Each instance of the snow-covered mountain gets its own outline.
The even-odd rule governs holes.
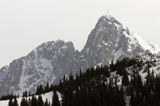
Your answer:
[[[119,59],[126,57],[141,56],[145,57],[146,54],[150,53],[154,54],[155,53],[159,53],[159,48],[151,43],[146,41],[141,37],[129,31],[129,29],[125,27],[113,17],[109,15],[105,16],[101,16],[98,22],[95,27],[91,32],[89,36],[86,44],[82,51],[76,50],[72,42],[65,42],[61,40],[56,41],[52,41],[44,43],[39,46],[32,51],[26,56],[13,61],[7,66],[2,67],[0,70],[0,95],[4,95],[10,93],[22,94],[22,92],[27,91],[35,92],[38,85],[45,85],[47,82],[56,84],[63,75],[67,75],[71,73],[77,73],[81,68],[83,72],[85,69],[100,63],[104,64],[108,64],[112,61],[115,62]]]
[[[0,71],[0,85],[1,91],[0,89],[0,94],[3,95],[9,92],[9,93],[13,93],[22,94],[22,92],[26,91],[30,91],[35,92],[36,90],[36,86],[41,85],[39,84],[46,85],[47,82],[51,83],[50,84],[57,81],[55,80],[58,79],[65,74],[66,74],[70,73],[67,71],[73,71],[70,69],[74,69],[73,65],[76,61],[76,52],[72,43],[70,42],[65,42],[61,40],[57,40],[59,41],[55,41],[44,43],[36,48],[32,51],[25,57],[20,58],[11,62],[9,66],[7,66],[3,67]]]
[[[159,48],[156,46],[146,41],[141,37],[129,31],[129,29],[125,27],[113,17],[111,16],[102,16],[99,20],[95,27],[90,34],[87,42],[84,48],[81,53],[82,57],[83,55],[86,60],[87,58],[87,64],[91,65],[99,63],[103,63],[104,64],[109,63],[113,60],[115,63],[117,59],[120,59],[127,56],[130,57],[134,56],[138,56],[146,53],[147,51],[153,53],[157,53],[159,52]]]

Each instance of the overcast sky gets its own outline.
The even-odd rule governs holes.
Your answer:
[[[120,21],[120,22],[129,27],[130,30],[139,34],[144,37],[144,38],[160,45],[159,39],[160,39],[160,0],[0,0],[0,67],[10,63],[14,59],[24,56],[37,46],[43,42],[60,39],[67,41],[72,41],[77,49],[81,50],[84,45],[91,30],[95,25],[99,17],[107,13],[107,9],[109,9],[109,13]]]

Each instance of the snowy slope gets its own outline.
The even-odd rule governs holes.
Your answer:
[[[47,92],[49,93],[42,94],[42,97],[43,101],[46,101],[47,98],[48,100],[51,104],[52,100],[53,92]],[[6,101],[0,101],[0,106],[8,106],[9,100],[4,100]],[[18,99],[17,97],[18,104],[20,105],[22,98],[23,97],[19,97]],[[60,102],[61,100],[61,96],[59,92],[58,95]],[[31,98],[32,97],[28,97],[27,99]],[[37,98],[38,98],[37,94],[36,97]]]
[[[49,93],[44,94],[43,93],[42,98],[44,102],[47,98],[49,100],[47,101],[52,101],[53,92],[49,92]],[[4,100],[6,101],[0,101],[0,106],[8,106],[9,100]],[[18,104],[20,104],[22,99],[22,97],[18,98],[17,97]],[[30,98],[32,97],[27,97]],[[38,97],[37,95],[36,97]]]

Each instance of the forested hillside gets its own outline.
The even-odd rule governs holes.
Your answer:
[[[66,76],[61,80],[60,81],[58,85],[53,86],[49,86],[48,83],[45,87],[41,86],[40,85],[37,89],[36,95],[39,95],[53,90],[54,94],[51,102],[47,100],[43,101],[41,96],[35,97],[37,96],[32,95],[26,92],[25,92],[23,96],[24,96],[20,104],[19,105],[22,106],[78,106],[159,106],[160,104],[160,76],[154,73],[150,68],[155,63],[152,61],[148,61],[144,62],[141,60],[136,58],[132,59],[130,59],[126,58],[121,61],[117,61],[116,65],[112,63],[112,64],[108,66],[104,66],[100,65],[87,69],[86,72],[81,72],[74,77],[71,73],[70,76]],[[15,97],[14,99],[10,99],[9,104],[9,106],[19,106]],[[61,94],[61,98],[60,100],[57,94],[59,93]],[[144,74],[140,74],[142,71],[142,69]],[[30,97],[26,97],[30,95]]]

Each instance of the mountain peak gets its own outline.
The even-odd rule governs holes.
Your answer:
[[[111,15],[104,15],[99,18],[104,20],[106,19],[109,20],[117,20]]]
[[[92,31],[89,36],[86,44],[82,52],[85,58],[93,59],[94,60],[89,60],[88,63],[96,65],[98,62],[104,64],[109,64],[112,60],[115,62],[120,59],[122,59],[125,57],[131,57],[144,55],[148,53],[148,51],[151,53],[155,53],[159,52],[159,51],[158,47],[149,42],[144,40],[142,37],[132,33],[128,28],[123,26],[123,24],[122,24],[112,16],[110,15],[104,15],[100,17],[95,27]],[[97,59],[99,60],[96,62],[93,61]],[[103,50],[103,54],[102,52]]]
[[[98,23],[101,23],[112,24],[110,23],[115,24],[121,24],[118,20],[111,15],[104,15],[99,18]]]

